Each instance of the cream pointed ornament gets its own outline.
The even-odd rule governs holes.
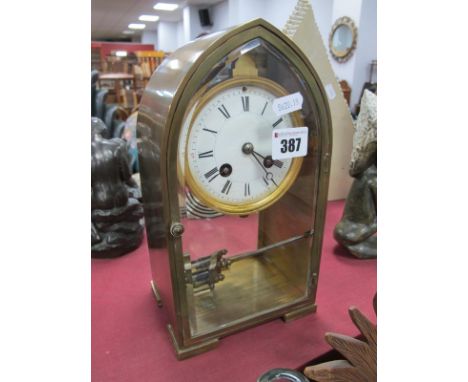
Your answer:
[[[333,132],[333,150],[331,164],[330,182],[328,200],[346,199],[353,180],[348,174],[349,160],[351,156],[354,128],[350,112],[332,67],[309,0],[298,0],[296,6],[282,31],[298,45],[313,64],[327,92],[329,107],[331,112]]]

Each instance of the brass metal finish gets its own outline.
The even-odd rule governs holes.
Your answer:
[[[225,258],[224,256],[228,253],[225,249],[217,251],[209,256],[203,257],[190,262],[190,256],[184,253],[185,273],[185,280],[187,284],[192,284],[195,293],[199,293],[200,291],[213,290],[216,283],[225,280],[225,275],[221,272],[228,270],[233,263],[250,258],[263,255],[269,251],[305,238],[311,237],[314,234],[311,232],[307,232],[303,235],[297,236],[283,241],[260,248],[254,251],[246,252]]]
[[[171,225],[170,232],[173,237],[181,237],[184,232],[184,227],[181,223],[177,222]]]
[[[215,339],[196,344],[197,345],[187,347],[183,347],[179,346],[178,342],[173,329],[169,323],[167,326],[176,354],[178,360],[182,360],[202,353],[210,350],[214,348],[218,345],[219,340]]]
[[[200,258],[190,262],[190,256],[187,256],[183,259],[186,261],[185,266],[186,272],[185,279],[187,284],[191,284],[194,289],[194,293],[198,293],[209,289],[213,290],[216,283],[220,281],[224,280],[225,276],[221,272],[229,268],[231,261],[222,257],[228,252],[223,249],[216,252],[208,256]]]
[[[143,198],[145,203],[145,217],[153,281],[157,284],[169,316],[168,328],[178,358],[183,359],[213,348],[221,337],[276,318],[293,318],[314,310],[326,207],[331,149],[331,121],[326,92],[313,66],[295,43],[266,21],[258,19],[224,32],[213,34],[189,43],[176,51],[160,65],[150,80],[142,99],[138,120],[138,140]],[[272,200],[268,207],[259,213],[258,248],[271,246],[265,253],[247,257],[232,263],[222,274],[226,277],[213,288],[196,293],[188,278],[192,262],[189,254],[184,255],[181,236],[171,234],[171,225],[181,222],[178,195],[183,186],[177,171],[178,144],[184,116],[198,91],[208,85],[213,69],[221,64],[226,65],[236,57],[233,51],[258,38],[275,49],[284,59],[300,80],[294,87],[301,87],[304,100],[303,115],[309,129],[309,154],[295,165],[296,173],[288,174],[291,184],[285,184],[282,196]],[[250,74],[239,73],[235,80],[262,81]],[[289,242],[287,240],[311,231],[313,235]],[[187,240],[189,227],[186,223],[187,233],[182,237]],[[252,211],[258,210],[258,206],[250,206]]]
[[[223,335],[224,332],[234,332],[240,330],[244,326],[242,321],[248,318],[254,322],[261,322],[277,317],[281,317],[292,309],[291,302],[299,307],[312,305],[306,299],[305,274],[292,280],[278,264],[277,259],[265,256],[247,258],[232,264],[229,269],[224,272],[225,278],[222,282],[218,283],[212,292],[193,296],[191,304],[195,313],[191,315],[192,335],[197,338],[207,334]],[[287,260],[289,256],[289,252],[283,251],[281,255],[282,259]],[[265,312],[263,321],[255,315],[259,312]],[[282,309],[282,314],[276,313]],[[213,328],[217,328],[213,333]]]
[[[246,154],[250,154],[254,151],[254,147],[251,142],[250,144],[249,142],[247,143],[245,143],[242,148],[242,152]]]
[[[294,182],[299,173],[302,164],[303,158],[301,157],[293,159],[289,170],[286,176],[276,189],[265,197],[259,200],[250,201],[246,203],[229,203],[213,197],[207,193],[202,185],[195,179],[190,170],[188,153],[186,150],[185,175],[187,184],[193,193],[206,205],[218,211],[228,214],[245,215],[256,211],[260,211],[269,207],[285,194],[289,188]],[[284,88],[269,79],[260,77],[248,77],[238,76],[232,79],[227,80],[209,90],[201,99],[197,106],[191,121],[191,126],[187,136],[190,136],[190,131],[196,118],[210,100],[217,94],[223,90],[238,86],[253,86],[260,87],[269,91],[279,97],[289,94]],[[290,114],[294,127],[298,127],[303,126],[303,120],[298,112],[294,112]]]
[[[306,232],[304,235],[293,237],[280,242],[263,247],[260,248],[254,251],[244,253],[237,255],[235,255],[229,258],[229,262],[232,263],[246,258],[255,256],[260,255],[271,249],[291,243],[297,240],[313,236],[313,232]]]
[[[237,60],[236,65],[233,71],[233,77],[240,77],[244,76],[253,77],[258,77],[258,71],[255,64],[250,56],[246,55],[243,55]]]
[[[151,287],[155,298],[157,302],[158,307],[162,307],[163,305],[162,300],[160,296],[159,292],[155,283],[152,279],[151,281]]]
[[[303,317],[309,314],[314,313],[316,312],[317,308],[318,307],[314,304],[315,305],[307,306],[290,311],[284,315],[283,315],[282,319],[286,322],[289,322]]]

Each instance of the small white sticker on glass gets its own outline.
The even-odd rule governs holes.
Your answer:
[[[325,88],[326,92],[329,99],[329,100],[333,100],[336,96],[336,93],[334,89],[332,84],[328,84],[324,86],[326,87]]]
[[[282,97],[274,99],[272,106],[273,110],[277,116],[280,116],[302,109],[303,97],[300,92],[298,92]]]
[[[272,133],[272,156],[273,160],[307,156],[308,146],[308,127],[296,127],[294,128],[288,128],[274,129]]]

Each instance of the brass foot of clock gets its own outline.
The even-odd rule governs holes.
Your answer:
[[[151,281],[151,286],[153,293],[154,296],[156,300],[158,307],[162,307],[163,305],[162,300],[160,296],[160,294],[157,288],[156,284],[152,279]]]
[[[214,348],[218,345],[219,339],[213,339],[196,344],[192,346],[186,347],[181,347],[178,343],[172,326],[169,323],[167,326],[176,355],[178,360],[183,360],[210,350]]]
[[[287,323],[303,317],[310,314],[315,313],[317,309],[317,304],[312,304],[314,305],[311,305],[295,309],[290,311],[284,315],[282,317],[283,321]]]

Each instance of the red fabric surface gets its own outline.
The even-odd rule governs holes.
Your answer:
[[[332,235],[333,228],[340,219],[344,205],[343,200],[328,203],[327,215],[317,298],[318,309],[316,313],[286,324],[279,319],[221,339],[216,349],[183,361],[177,361],[166,329],[165,314],[157,307],[149,285],[151,277],[147,250],[145,241],[137,250],[118,259],[92,261],[92,382],[127,381],[172,381],[205,382],[254,381],[265,371],[277,367],[296,368],[331,349],[324,341],[324,332],[331,331],[354,336],[358,334],[347,313],[348,306],[354,305],[374,321],[375,317],[372,308],[372,298],[376,290],[376,260],[356,260],[335,242]]]

